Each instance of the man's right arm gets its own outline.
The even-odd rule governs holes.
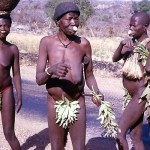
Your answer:
[[[114,61],[112,62],[116,62],[123,58],[124,54],[126,54],[126,52],[130,52],[133,51],[134,47],[134,44],[132,38],[125,38],[125,39],[121,41],[113,56],[112,60]]]
[[[47,80],[49,79],[50,75],[48,75],[45,71],[46,66],[47,62],[48,55],[47,50],[47,44],[46,40],[47,42],[47,37],[44,37],[40,42],[39,49],[39,53],[37,65],[36,70],[36,82],[39,86],[40,85],[46,84]]]
[[[118,61],[121,59],[122,59],[123,55],[122,56],[121,52],[123,48],[123,45],[121,41],[118,47],[114,53],[112,60],[113,62],[117,62]]]

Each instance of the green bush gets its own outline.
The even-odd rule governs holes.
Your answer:
[[[140,12],[138,11],[150,12],[150,1],[146,0],[143,0],[139,2],[135,2],[135,0],[132,4],[133,13],[134,12]]]

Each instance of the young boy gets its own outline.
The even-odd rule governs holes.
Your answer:
[[[131,97],[131,99],[129,103],[126,107],[123,113],[119,123],[119,128],[117,137],[117,141],[119,149],[120,150],[127,150],[129,149],[126,138],[127,133],[129,129],[133,145],[135,150],[144,150],[144,146],[141,138],[142,134],[142,129],[143,117],[145,108],[146,100],[140,100],[140,98],[145,88],[145,80],[147,75],[147,78],[150,74],[150,55],[148,55],[148,58],[144,59],[141,57],[143,56],[138,53],[132,53],[134,49],[134,52],[138,49],[139,51],[139,46],[136,46],[141,43],[144,47],[145,46],[147,53],[150,49],[150,41],[147,34],[147,29],[149,25],[150,20],[149,15],[145,12],[140,12],[133,14],[133,15],[130,20],[129,38],[126,38],[122,41],[120,43],[114,54],[113,58],[113,62],[116,62],[123,58],[124,62],[124,66],[122,70],[123,72],[123,84],[124,88],[126,88],[128,92]]]
[[[88,87],[92,90],[92,88],[98,93],[100,93],[93,73],[92,67],[91,48],[90,44],[88,40],[75,35],[79,25],[79,18],[80,12],[78,7],[74,3],[70,2],[62,2],[56,7],[54,15],[54,19],[59,29],[58,33],[54,35],[45,37],[41,41],[39,51],[39,55],[36,74],[36,80],[38,85],[46,84],[48,95],[47,99],[48,101],[48,119],[49,133],[51,145],[52,150],[64,149],[65,145],[65,140],[66,134],[69,130],[74,150],[85,150],[86,119],[86,114],[84,94],[84,89],[85,79]],[[61,100],[62,102],[63,97],[71,102],[74,102],[79,104],[77,111],[78,111],[77,117],[75,123],[70,123],[66,129],[61,126],[56,122],[56,118],[57,114],[55,108],[55,104]],[[93,102],[98,105],[101,103],[96,99],[93,99]],[[68,114],[70,115],[70,111]]]
[[[14,45],[6,41],[6,38],[10,31],[11,24],[12,22],[10,16],[11,15],[0,15],[0,105],[2,122],[4,134],[6,139],[10,145],[10,146],[12,149],[13,150],[20,150],[21,148],[18,140],[15,135],[14,129],[15,115],[15,102],[13,90],[12,79],[10,75],[10,70],[12,67],[13,79],[17,94],[16,107],[17,105],[17,114],[21,108],[22,104],[21,84],[20,70],[19,61],[19,53],[18,48]]]

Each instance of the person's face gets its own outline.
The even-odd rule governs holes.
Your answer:
[[[142,36],[146,31],[146,25],[143,24],[141,19],[137,16],[135,17],[133,17],[135,16],[131,17],[130,24],[131,35],[136,38],[138,38]]]
[[[70,13],[65,14],[57,23],[61,31],[62,30],[65,34],[70,35],[74,35],[76,31],[73,30],[74,25],[75,26],[78,27],[79,25],[79,15],[78,14],[73,12],[68,12]]]
[[[0,18],[0,39],[3,39],[4,38],[9,34],[11,25],[9,20],[7,19]]]

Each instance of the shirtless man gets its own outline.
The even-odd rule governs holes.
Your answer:
[[[41,41],[39,49],[39,55],[36,74],[36,81],[38,85],[46,84],[46,88],[48,92],[47,101],[48,99],[48,119],[49,133],[51,144],[52,150],[63,150],[65,146],[65,135],[67,130],[69,131],[71,138],[74,150],[85,150],[85,145],[86,123],[86,114],[84,92],[85,79],[88,87],[92,90],[92,86],[97,93],[100,93],[93,73],[92,67],[91,48],[90,44],[88,40],[82,37],[82,38],[76,35],[75,34],[79,25],[79,18],[80,12],[78,8],[74,3],[70,2],[62,2],[56,7],[54,15],[54,19],[59,30],[55,35],[44,37]],[[77,100],[80,106],[79,113],[77,117],[78,120],[73,124],[69,125],[68,129],[64,129],[57,124],[56,123],[56,111],[54,107],[56,101],[62,99],[62,95],[63,96],[70,100]],[[97,99],[93,99],[93,101],[96,105],[100,105],[100,103]]]
[[[126,88],[132,99],[131,100],[125,109],[122,115],[121,119],[119,123],[119,127],[117,139],[119,150],[127,150],[129,149],[126,138],[126,133],[127,135],[128,130],[130,130],[130,133],[133,144],[135,150],[144,150],[144,146],[141,138],[142,134],[142,127],[144,111],[146,100],[145,100],[140,103],[139,104],[139,99],[143,92],[145,88],[145,76],[149,76],[150,74],[150,55],[148,55],[145,66],[143,66],[141,61],[139,60],[140,67],[142,72],[142,77],[139,79],[132,79],[127,76],[123,74],[123,86]],[[139,43],[143,41],[148,38],[147,31],[147,27],[148,29],[150,19],[148,14],[144,12],[140,12],[133,14],[133,15],[130,20],[130,27],[129,31],[130,31],[129,35],[132,36],[121,41],[113,56],[113,62],[117,62],[121,59],[125,59],[123,60],[126,61],[128,57],[133,51],[134,47],[138,46],[137,45],[137,41]],[[150,48],[150,42],[146,44],[146,48],[147,48],[149,52]]]
[[[19,52],[17,47],[7,41],[6,40],[7,35],[9,34],[12,21],[9,15],[0,15],[0,95],[1,107],[0,105],[1,110],[1,114],[3,129],[5,137],[9,144],[12,149],[13,150],[20,150],[21,148],[18,140],[15,135],[14,129],[15,115],[15,100],[13,90],[12,79],[10,75],[10,70],[12,67],[13,80],[16,90],[16,98],[17,114],[21,108],[22,103],[21,86],[20,68],[19,63]]]

